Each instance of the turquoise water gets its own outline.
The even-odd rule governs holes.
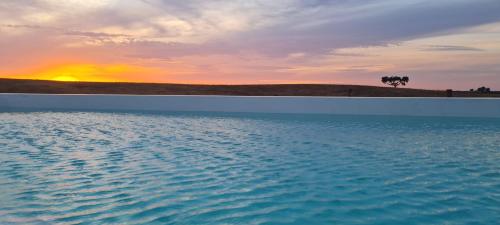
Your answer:
[[[220,114],[145,114],[74,112],[0,113],[0,224],[497,224],[500,219],[500,119],[487,119],[347,116]]]

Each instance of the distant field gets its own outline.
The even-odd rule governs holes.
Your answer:
[[[320,84],[289,84],[267,85],[202,85],[180,84],[135,83],[109,83],[87,82],[64,82],[52,81],[32,80],[0,79],[0,93],[36,93],[59,94],[125,94],[148,95],[227,95],[250,96],[344,96],[367,97],[445,97],[447,93],[443,90],[431,90],[400,88],[370,86],[348,85]],[[500,92],[494,92],[490,94],[482,94],[465,91],[466,92],[454,92],[454,97],[500,97]]]

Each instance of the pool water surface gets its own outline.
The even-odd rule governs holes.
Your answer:
[[[269,114],[244,114],[176,113],[164,114],[85,112],[26,112],[22,113],[0,113],[0,224],[354,224],[497,224],[500,219],[500,119],[419,117],[295,115]]]

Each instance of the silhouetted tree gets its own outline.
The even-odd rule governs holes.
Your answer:
[[[490,88],[484,87],[484,86],[479,88],[478,87],[477,92],[485,94],[486,93],[490,93],[491,92]]]
[[[397,76],[385,76],[380,80],[385,84],[390,85],[396,88],[400,85],[401,85],[405,86],[409,81],[409,77],[405,76],[401,77]]]

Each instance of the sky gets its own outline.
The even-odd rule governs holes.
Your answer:
[[[211,84],[311,83],[381,85],[380,77],[388,75],[405,75],[410,77],[409,88],[446,89],[450,88],[464,90],[486,86],[500,91],[500,0],[272,0],[0,0],[0,77],[6,78],[59,80],[68,81],[192,83]]]

